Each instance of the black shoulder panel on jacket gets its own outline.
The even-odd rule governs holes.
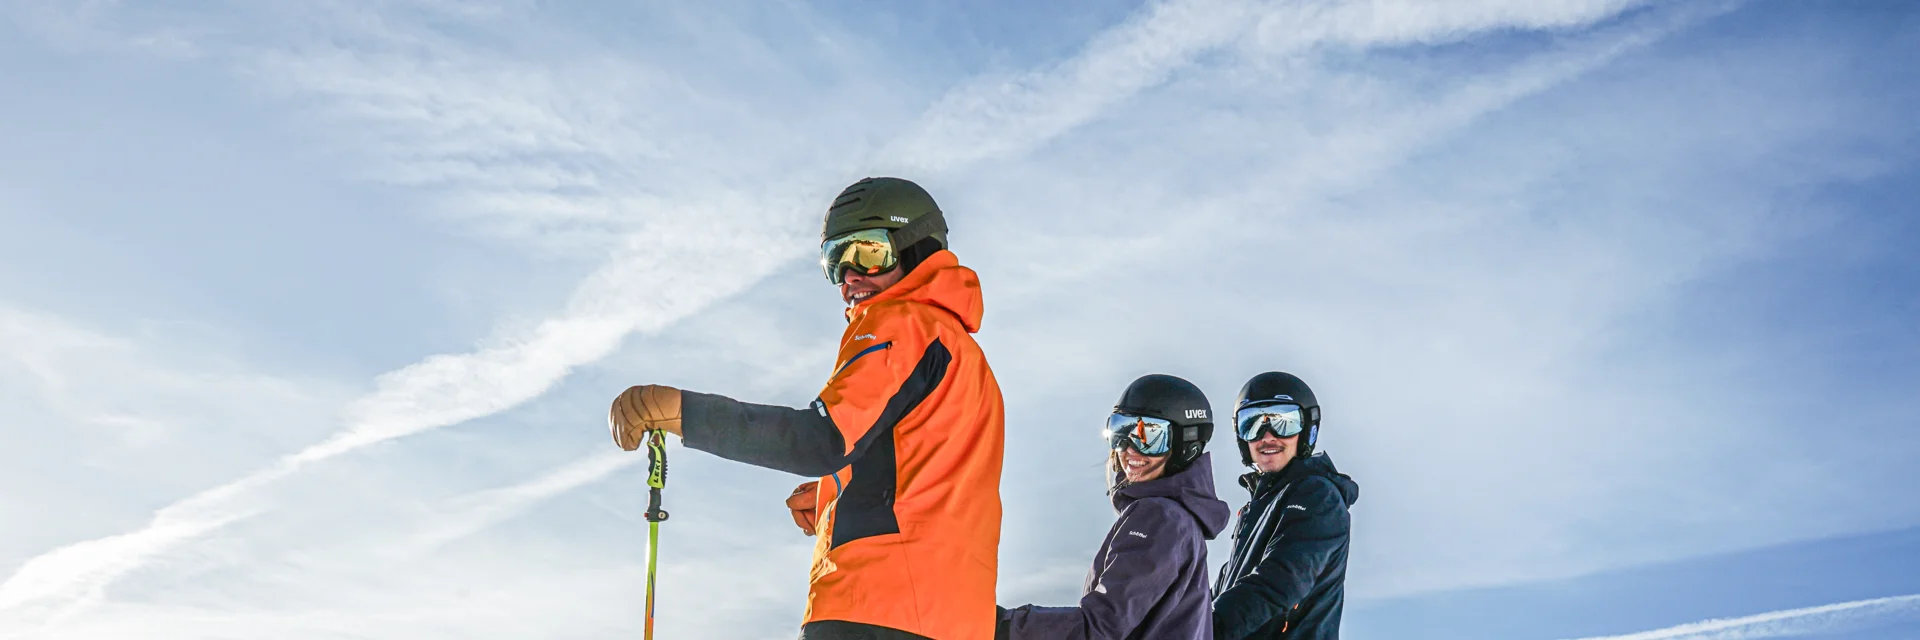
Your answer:
[[[858,447],[862,447],[852,465],[852,477],[839,497],[835,511],[830,548],[836,548],[856,539],[899,532],[897,517],[893,510],[897,477],[894,432],[898,422],[925,400],[943,381],[953,356],[943,344],[936,338],[929,345],[913,371],[889,400],[873,426],[864,434]]]

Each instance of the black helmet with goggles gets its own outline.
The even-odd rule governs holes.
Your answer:
[[[1192,465],[1204,451],[1213,429],[1210,405],[1198,387],[1181,378],[1160,374],[1152,374],[1137,379],[1127,388],[1109,416],[1105,432],[1110,449],[1126,447],[1148,456],[1168,455],[1166,475],[1177,473]]]
[[[1303,458],[1314,454],[1320,422],[1320,407],[1312,391],[1305,382],[1296,376],[1283,372],[1266,372],[1254,376],[1241,389],[1236,402],[1235,433],[1243,464],[1252,467],[1253,461],[1248,443],[1259,439],[1269,433],[1282,438],[1298,435],[1297,457]]]

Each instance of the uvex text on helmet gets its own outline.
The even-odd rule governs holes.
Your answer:
[[[901,178],[878,177],[863,179],[847,187],[835,198],[823,221],[822,241],[850,232],[867,229],[889,229],[896,251],[903,251],[925,239],[934,239],[942,250],[947,248],[947,227],[941,210],[928,192],[913,182]]]
[[[1305,418],[1296,448],[1298,457],[1303,458],[1313,455],[1317,443],[1321,414],[1320,407],[1311,389],[1302,379],[1289,373],[1274,371],[1258,374],[1247,381],[1239,392],[1235,406],[1235,412],[1250,406],[1265,404],[1294,404],[1300,406]],[[1251,452],[1246,441],[1239,439],[1237,428],[1235,433],[1243,464],[1247,466],[1253,466]]]
[[[1173,424],[1170,437],[1170,450],[1166,473],[1170,475],[1184,470],[1200,457],[1213,431],[1212,410],[1206,398],[1197,386],[1181,378],[1162,374],[1150,374],[1137,379],[1130,384],[1114,407],[1114,411],[1165,419]]]

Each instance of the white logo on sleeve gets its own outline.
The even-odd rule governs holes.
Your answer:
[[[852,340],[857,341],[872,340],[876,338],[875,334],[868,333],[870,334],[863,334],[855,336]]]
[[[1303,511],[1308,510],[1304,506],[1300,505],[1288,505],[1284,508],[1289,509],[1301,510]]]
[[[1128,534],[1134,536],[1145,539],[1149,537],[1145,534],[1140,532],[1134,531],[1128,531]]]

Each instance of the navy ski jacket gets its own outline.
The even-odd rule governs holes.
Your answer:
[[[1213,638],[1225,640],[1258,639],[1337,640],[1344,599],[1344,585],[1350,525],[1349,508],[1358,498],[1358,485],[1349,477],[1338,472],[1328,456],[1320,454],[1294,461],[1278,472],[1244,474],[1240,483],[1252,493],[1251,501],[1240,510],[1234,536],[1234,554],[1223,567],[1215,587]]]
[[[1204,454],[1181,473],[1119,488],[1111,497],[1118,516],[1094,562],[1079,607],[1025,606],[1001,612],[1002,637],[1014,639],[1111,640],[1136,639],[1165,640],[1206,640],[1212,637],[1205,543],[1223,531],[1230,517],[1230,506],[1217,498],[1208,454]]]

